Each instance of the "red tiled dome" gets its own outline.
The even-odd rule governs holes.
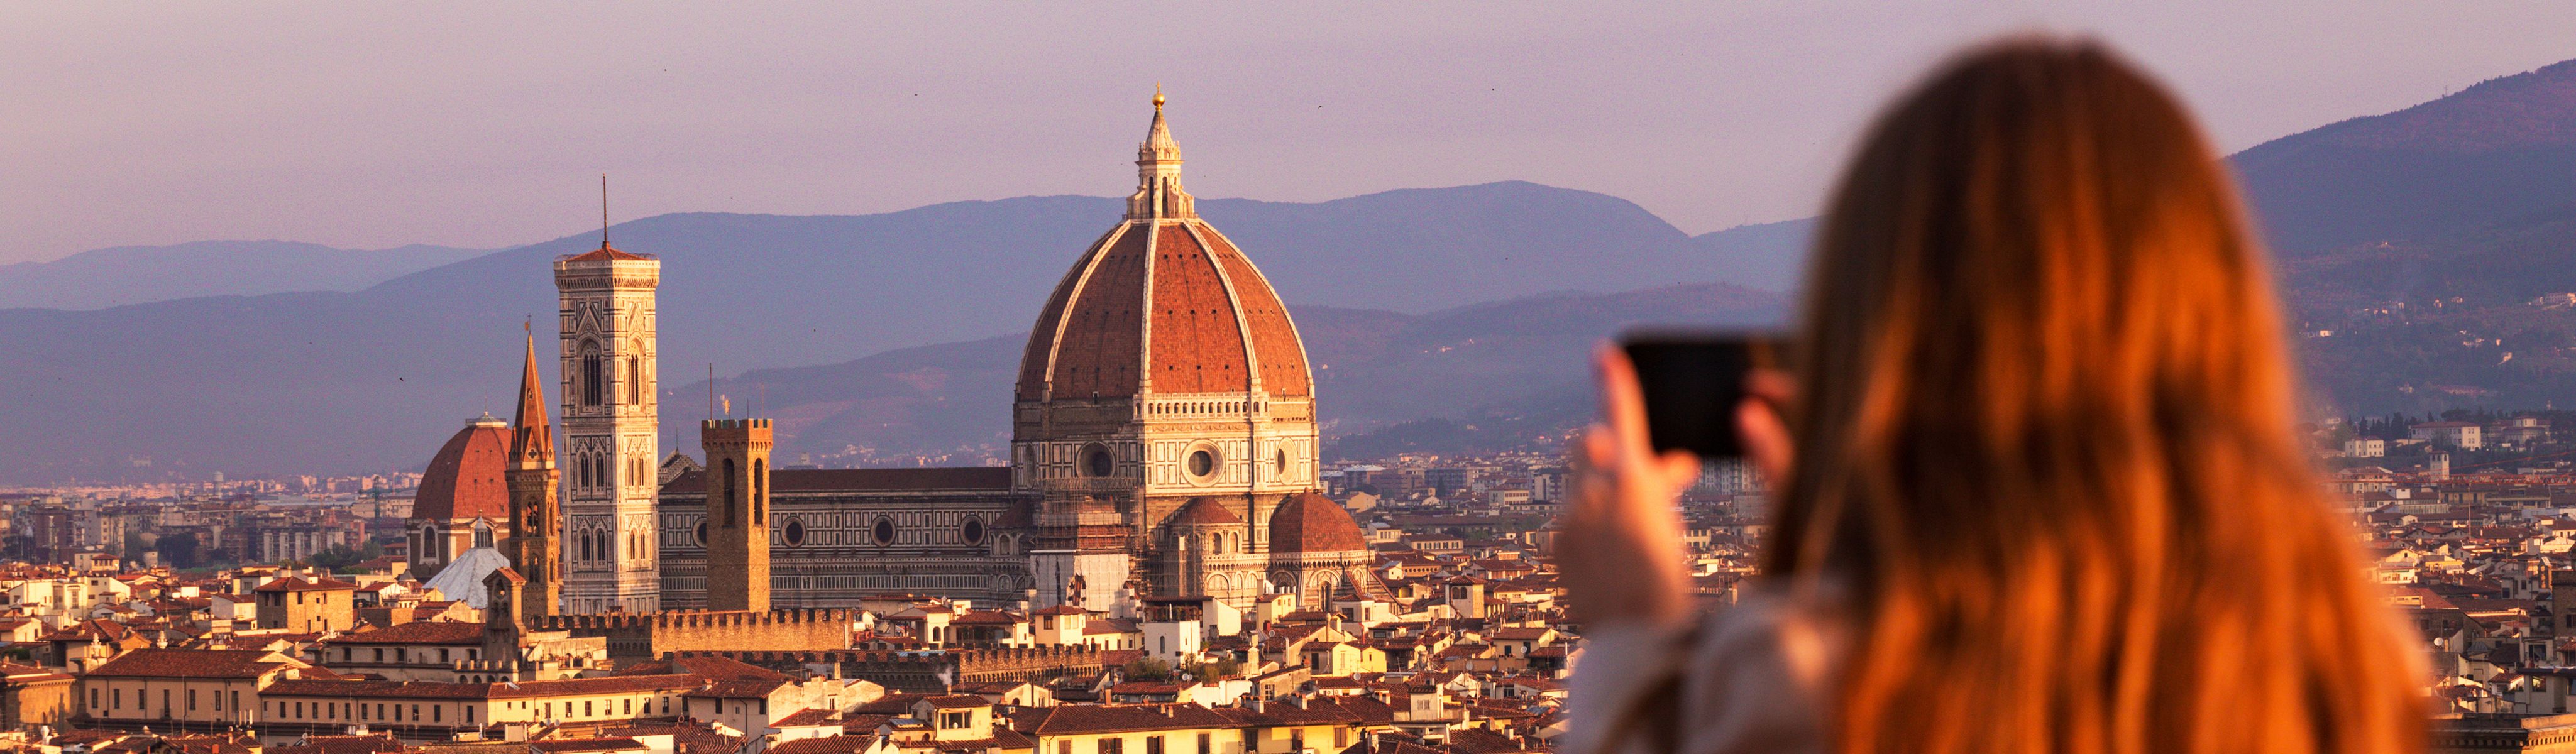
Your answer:
[[[411,518],[434,520],[467,519],[481,517],[507,521],[510,515],[505,473],[511,432],[507,424],[488,416],[473,421],[453,436],[431,460],[416,493]]]
[[[1268,522],[1271,553],[1285,553],[1366,551],[1368,547],[1364,533],[1346,510],[1323,495],[1307,492],[1288,497],[1274,512]]]
[[[1262,275],[1234,245],[1196,215],[1192,200],[1179,184],[1180,157],[1158,106],[1148,141],[1139,148],[1140,186],[1125,219],[1086,251],[1054,290],[1037,319],[1024,355],[1015,395],[1022,400],[1125,398],[1144,394],[1243,393],[1258,389],[1274,397],[1308,397],[1313,393],[1301,342],[1284,306]]]
[[[1248,260],[1206,222],[1195,220],[1123,223],[1086,252],[1051,295],[1036,324],[1024,355],[1017,394],[1020,399],[1132,397],[1144,393],[1248,392],[1257,386],[1274,397],[1311,396],[1307,365],[1296,329],[1274,291]],[[1150,373],[1150,380],[1140,380],[1140,368]]]
[[[1169,516],[1165,521],[1167,525],[1239,525],[1244,521],[1233,512],[1209,497],[1192,498],[1181,508]]]

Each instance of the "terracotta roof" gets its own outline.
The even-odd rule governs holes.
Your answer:
[[[279,668],[297,665],[275,653],[263,650],[214,650],[146,648],[131,650],[88,672],[89,677],[219,678],[243,679],[256,677]]]
[[[772,727],[809,727],[839,724],[836,711],[809,707],[772,722]]]
[[[266,754],[377,754],[402,750],[403,746],[389,731],[370,735],[306,736],[299,745],[265,747]]]
[[[997,610],[970,610],[950,619],[951,625],[1011,625],[1028,622],[1027,618],[1012,612]]]
[[[1235,721],[1219,711],[1191,704],[1107,705],[1086,705],[1072,704],[1046,708],[1044,716],[1022,733],[1031,733],[1041,737],[1088,734],[1202,728],[1235,728]]]
[[[1302,397],[1312,394],[1303,347],[1290,317],[1267,281],[1229,241],[1201,219],[1127,219],[1086,249],[1051,294],[1038,319],[1024,353],[1016,394],[1020,400],[1136,397],[1139,393],[1243,393],[1256,382],[1271,396]]]
[[[688,673],[719,681],[740,681],[783,682],[793,680],[790,676],[773,670],[726,657],[706,655],[704,656],[672,657],[619,666],[614,675],[654,675]]]
[[[967,694],[954,694],[929,697],[923,700],[930,704],[935,708],[944,709],[953,709],[991,706],[993,702],[979,695]]]
[[[1164,520],[1166,525],[1235,525],[1244,523],[1243,519],[1217,501],[1204,497],[1195,497]]]
[[[574,752],[638,751],[648,748],[633,738],[615,737],[611,738],[555,739],[528,742],[529,746],[536,751],[549,753]]]
[[[1011,486],[1012,470],[1006,467],[936,467],[932,468],[834,469],[772,469],[770,490],[774,493],[871,491],[932,491],[936,490],[1007,491]],[[704,475],[701,469],[684,473],[662,488],[663,493],[704,493]]]
[[[770,754],[854,754],[870,748],[877,739],[872,735],[842,735],[801,739],[770,745],[764,751]]]
[[[505,475],[511,429],[496,419],[487,422],[479,419],[455,433],[431,460],[416,491],[411,518],[429,520],[485,518],[508,521],[509,511]]]
[[[569,262],[581,262],[649,260],[654,258],[650,256],[635,254],[617,250],[604,241],[600,249],[561,258],[560,261]]]
[[[651,675],[647,676],[615,676],[507,683],[461,683],[349,680],[288,680],[275,682],[262,691],[263,695],[292,696],[447,699],[482,699],[527,698],[669,690],[695,689],[705,685],[705,679],[695,675]]]
[[[483,638],[484,626],[478,623],[443,621],[417,621],[365,632],[343,634],[326,642],[332,644],[430,644],[437,645],[480,644]]]
[[[1270,547],[1273,553],[1358,551],[1367,551],[1366,537],[1346,510],[1320,494],[1309,492],[1291,496],[1274,511],[1268,523]]]
[[[255,592],[278,592],[356,590],[359,586],[353,583],[341,581],[325,576],[310,580],[294,577],[288,577],[272,581],[257,588]]]

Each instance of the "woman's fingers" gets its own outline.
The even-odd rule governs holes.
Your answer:
[[[1665,452],[1656,460],[1666,489],[1675,492],[1687,489],[1695,483],[1701,471],[1701,459],[1692,452],[1679,450]]]
[[[1793,460],[1793,444],[1786,425],[1772,402],[1756,398],[1749,398],[1738,405],[1736,419],[1737,431],[1747,459],[1775,487],[1788,478]]]
[[[1596,369],[1601,383],[1604,419],[1623,452],[1635,454],[1635,458],[1642,461],[1650,451],[1646,413],[1643,396],[1632,362],[1617,347],[1605,343],[1596,349]]]

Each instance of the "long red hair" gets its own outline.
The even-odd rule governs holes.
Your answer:
[[[2173,96],[2092,42],[2021,38],[1977,49],[1944,67],[1882,114],[1849,167],[1822,222],[1805,311],[1799,399],[1789,413],[1798,464],[1782,487],[1769,571],[1796,582],[1847,584],[1854,636],[1832,698],[1839,746],[1852,752],[2403,753],[2425,744],[2419,651],[2368,579],[2350,523],[2335,516],[2292,428],[2293,383],[2267,267],[2220,161]]]

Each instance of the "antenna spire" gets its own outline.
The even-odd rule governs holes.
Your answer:
[[[607,175],[603,172],[602,179],[602,248],[609,248],[609,233],[608,192]]]

